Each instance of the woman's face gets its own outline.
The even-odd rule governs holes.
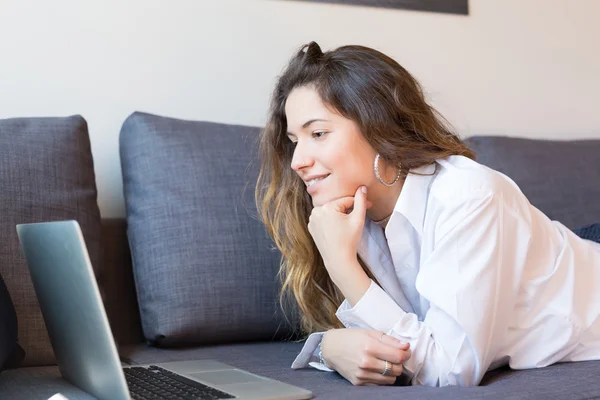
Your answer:
[[[293,90],[288,97],[285,107],[288,129],[288,137],[295,145],[291,167],[303,181],[315,207],[342,197],[354,196],[358,188],[363,185],[369,188],[376,186],[376,179],[373,170],[373,162],[377,153],[365,139],[354,122],[328,109],[316,91],[311,87],[300,87]]]

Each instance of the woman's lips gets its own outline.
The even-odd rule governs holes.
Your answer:
[[[319,187],[323,182],[325,180],[330,176],[328,174],[326,177],[318,180],[314,183],[311,185],[307,187],[307,192],[312,195],[314,193],[318,190]]]

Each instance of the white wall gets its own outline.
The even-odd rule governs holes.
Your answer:
[[[122,122],[134,109],[175,117],[262,126],[275,77],[299,45],[315,39],[325,50],[344,44],[361,44],[377,48],[398,60],[422,82],[432,101],[463,135],[494,134],[547,138],[600,138],[600,113],[595,111],[600,102],[600,0],[471,0],[469,16],[320,4],[285,0],[108,0],[89,2],[74,0],[33,1],[29,0],[0,0],[0,117],[83,115],[89,124],[96,169],[100,207],[104,217],[124,216],[117,136]]]

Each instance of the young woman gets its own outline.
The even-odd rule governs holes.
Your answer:
[[[300,306],[303,330],[310,335],[292,368],[311,366],[325,370],[335,370],[355,385],[389,385],[403,374],[413,385],[478,385],[486,371],[507,364],[516,369],[543,367],[559,361],[600,359],[600,244],[581,238],[557,221],[551,220],[531,204],[510,178],[476,162],[470,149],[450,131],[425,100],[418,82],[394,60],[375,50],[359,46],[346,46],[324,53],[314,41],[300,49],[278,81],[272,99],[269,118],[261,139],[262,165],[256,192],[262,219],[284,258],[280,269],[284,280],[283,293],[291,292]],[[586,228],[600,241],[600,225]]]

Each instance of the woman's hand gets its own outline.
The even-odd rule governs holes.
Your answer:
[[[370,330],[351,328],[337,329],[328,331],[323,337],[321,345],[322,354],[326,364],[356,386],[381,385],[393,385],[397,377],[401,375],[403,370],[402,363],[409,359],[411,355],[409,344],[375,330]],[[386,365],[385,361],[389,361],[392,369],[388,375],[382,375]]]
[[[371,281],[359,263],[357,257],[357,249],[361,238],[367,208],[371,206],[370,202],[367,200],[366,187],[362,186],[357,189],[354,197],[350,196],[337,199],[313,209],[309,220],[308,229],[322,257],[329,276],[332,281],[342,292],[344,296],[352,305],[356,304],[368,289]]]
[[[354,197],[350,196],[337,199],[313,209],[309,220],[308,229],[320,253],[330,278],[352,305],[356,304],[368,289],[371,281],[359,263],[357,257],[357,250],[362,234],[366,212],[371,203],[367,200],[366,187],[360,186],[356,192]]]
[[[337,265],[352,259],[356,260],[357,249],[361,238],[366,212],[368,205],[366,187],[360,186],[354,195],[337,199],[318,207],[313,208],[308,225],[309,231],[320,253],[327,268]]]

